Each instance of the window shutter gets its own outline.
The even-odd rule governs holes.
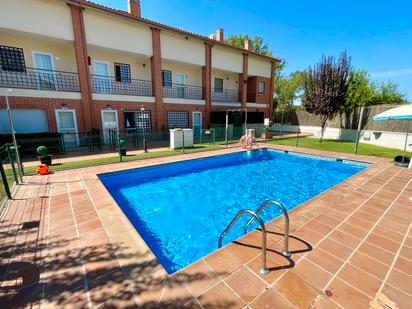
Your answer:
[[[118,82],[131,82],[131,75],[130,66],[129,64],[119,63],[114,63],[115,69],[115,80]]]
[[[115,79],[117,82],[121,82],[122,81],[121,76],[121,69],[120,65],[115,63],[115,67],[114,65],[115,71]]]
[[[26,72],[26,68],[23,50],[22,48],[18,48],[14,47],[0,45],[0,68],[5,71],[24,72]]]
[[[162,82],[163,86],[169,86],[169,88],[172,84],[172,76],[171,71],[167,70],[163,70],[162,73]]]
[[[189,112],[185,111],[169,111],[168,114],[168,127],[169,129],[178,128],[189,128]]]

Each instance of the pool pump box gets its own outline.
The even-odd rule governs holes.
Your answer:
[[[255,129],[246,129],[246,134],[251,136],[251,137],[255,138]]]
[[[191,129],[171,129],[170,132],[170,148],[172,149],[176,149],[181,148],[184,146],[185,148],[192,147],[193,145],[193,130]],[[184,139],[184,144],[183,142]]]

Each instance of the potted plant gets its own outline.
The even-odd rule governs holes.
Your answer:
[[[52,155],[48,154],[48,149],[47,147],[42,145],[42,146],[37,147],[36,151],[37,151],[39,161],[40,159],[41,164],[51,165],[52,163]]]
[[[410,158],[406,156],[402,155],[399,155],[394,158],[394,162],[396,166],[404,167],[408,167],[410,162]]]
[[[273,136],[272,132],[270,132],[270,127],[266,125],[265,124],[264,130],[261,135],[261,138],[264,139],[271,139]]]
[[[126,141],[124,139],[120,139],[119,142],[119,152],[121,156],[126,156],[126,151],[127,153],[126,146]]]

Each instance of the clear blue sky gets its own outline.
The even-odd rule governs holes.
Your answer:
[[[287,63],[286,73],[304,69],[316,62],[324,54],[332,54],[338,56],[341,51],[346,49],[351,58],[354,68],[368,70],[374,79],[385,81],[390,79],[400,84],[400,89],[408,95],[408,100],[412,102],[412,0],[379,1],[365,0],[350,0],[342,1],[324,0],[306,1],[300,0],[290,1],[258,0],[251,1],[239,0],[141,0],[143,17],[200,34],[209,35],[219,27],[225,29],[225,36],[232,34],[261,35],[275,55],[285,59]],[[101,4],[119,9],[127,10],[127,0],[94,0]]]

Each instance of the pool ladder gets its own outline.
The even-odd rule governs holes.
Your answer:
[[[259,206],[256,212],[249,209],[243,209],[239,211],[219,237],[218,244],[218,248],[221,248],[223,238],[240,218],[245,214],[251,215],[251,217],[244,227],[244,233],[247,234],[247,229],[252,222],[256,219],[261,227],[262,235],[262,264],[259,269],[259,274],[265,275],[269,273],[269,268],[268,270],[266,261],[267,241],[267,234],[265,225],[263,221],[259,215],[263,210],[266,207],[271,204],[279,208],[282,212],[285,218],[284,250],[282,251],[282,255],[286,257],[290,257],[292,255],[288,249],[289,245],[289,217],[286,209],[283,205],[276,201],[272,200],[268,200]]]

